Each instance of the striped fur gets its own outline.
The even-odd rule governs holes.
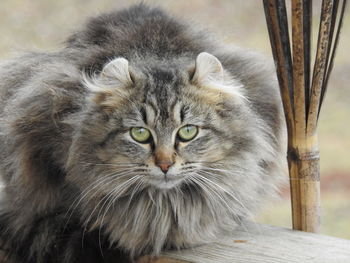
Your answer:
[[[188,247],[215,240],[231,230],[245,218],[250,216],[275,192],[283,174],[285,132],[280,99],[272,66],[259,56],[251,52],[221,45],[218,40],[199,30],[166,14],[160,9],[137,5],[125,10],[113,12],[91,19],[87,25],[68,39],[64,49],[51,53],[31,53],[4,63],[0,67],[0,172],[4,187],[0,204],[0,236],[2,247],[8,251],[7,262],[35,263],[58,262],[62,263],[89,262],[125,262],[145,253],[157,254],[163,249]],[[148,127],[153,137],[153,142],[146,144],[137,143],[130,136],[130,127]],[[180,142],[177,136],[178,129],[188,123],[199,127],[198,135],[190,142]],[[155,154],[159,157],[168,153],[175,162],[165,176],[155,164]]]

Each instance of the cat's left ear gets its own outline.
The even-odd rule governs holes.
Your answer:
[[[201,52],[197,57],[195,63],[195,67],[193,75],[191,82],[201,90],[205,90],[205,94],[207,94],[208,100],[216,103],[220,101],[224,97],[235,98],[235,99],[244,97],[241,91],[242,84],[238,81],[229,76],[225,71],[220,61],[214,56],[206,52]]]
[[[195,83],[200,84],[198,85],[204,84],[204,85],[209,82],[219,82],[219,83],[223,82],[224,75],[224,71],[221,62],[214,56],[206,52],[202,52],[197,56],[195,64],[195,69],[192,80]]]

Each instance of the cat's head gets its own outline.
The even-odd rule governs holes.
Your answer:
[[[177,247],[186,242],[198,242],[201,237],[200,225],[205,225],[220,221],[220,225],[233,225],[232,220],[245,216],[258,202],[261,193],[270,189],[262,171],[267,162],[272,160],[273,152],[265,136],[269,131],[253,111],[249,101],[244,95],[242,85],[227,73],[218,59],[207,53],[201,53],[193,60],[159,61],[146,63],[129,61],[123,58],[117,58],[106,64],[101,72],[95,76],[85,78],[85,85],[90,91],[87,103],[76,129],[69,155],[67,179],[73,182],[80,190],[80,194],[71,206],[81,208],[83,220],[94,227],[105,226],[112,241],[131,250],[139,246],[150,246],[159,251],[176,217],[178,226],[174,238],[181,240],[174,243]],[[153,241],[149,240],[150,230],[160,225],[167,227],[152,232]],[[180,241],[192,231],[197,232],[189,235],[197,239]],[[143,244],[134,245],[141,240],[147,240]],[[136,233],[130,235],[130,228]]]
[[[204,52],[197,56],[195,62],[186,66],[178,62],[167,63],[133,65],[123,58],[116,58],[104,66],[102,72],[92,78],[85,77],[85,84],[91,92],[88,107],[77,138],[78,150],[72,159],[80,161],[82,166],[98,167],[96,177],[107,176],[112,178],[123,177],[141,181],[143,185],[161,188],[171,188],[190,180],[195,177],[211,172],[212,167],[225,166],[227,161],[232,162],[232,158],[239,158],[249,146],[249,113],[240,83],[229,77],[216,57]]]
[[[102,71],[94,76],[86,76],[84,83],[90,92],[86,106],[76,126],[67,166],[68,173],[67,178],[80,189],[80,194],[72,205],[75,209],[81,205],[82,217],[87,223],[91,222],[96,227],[105,225],[112,241],[130,249],[140,246],[135,244],[147,239],[141,246],[148,246],[151,242],[155,250],[159,251],[175,217],[180,231],[174,237],[177,243],[188,242],[199,242],[201,230],[198,225],[205,225],[220,221],[224,225],[249,213],[256,204],[263,190],[269,191],[262,170],[267,161],[272,160],[273,152],[265,136],[269,131],[253,111],[249,101],[244,95],[242,85],[228,73],[216,57],[207,53],[200,53],[193,61],[187,60],[134,62],[121,58],[116,58],[105,65]],[[189,235],[183,235],[181,231],[188,232],[195,231],[192,236],[198,238],[191,241],[180,241]],[[149,228],[163,226],[153,232],[150,240]],[[130,237],[130,229],[136,232]]]

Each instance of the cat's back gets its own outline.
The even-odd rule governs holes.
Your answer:
[[[45,86],[43,82],[47,76],[49,79],[51,74],[59,71],[59,67],[66,63],[63,55],[58,52],[26,52],[20,56],[7,60],[0,61],[0,114],[7,103],[19,99],[16,97],[21,92],[22,94],[33,90],[33,85],[39,88],[39,86]]]
[[[19,58],[2,61],[0,63],[0,113],[4,107],[6,103],[14,94],[19,87],[25,84],[35,73],[35,69],[41,60],[37,54],[33,55],[29,55],[23,56]]]
[[[170,59],[180,56],[186,56],[195,57],[200,52],[209,48],[210,42],[207,33],[192,26],[186,22],[169,15],[160,8],[152,7],[143,4],[139,4],[130,7],[130,8],[101,15],[88,21],[82,30],[75,33],[67,40],[67,48],[79,51],[89,49],[92,55],[97,54],[107,57],[116,57],[121,56],[128,59],[136,60],[142,58],[154,57],[160,59]],[[94,59],[100,59],[95,56]]]

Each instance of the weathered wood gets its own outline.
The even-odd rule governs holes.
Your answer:
[[[167,252],[153,261],[147,258],[148,261],[141,261],[137,263],[177,263],[184,262],[207,263],[226,263],[230,262],[241,263],[299,263],[303,262],[312,263],[341,263],[350,262],[350,240],[341,239],[310,233],[258,224],[247,223],[245,227],[241,227],[233,232],[229,237],[224,238],[219,242],[190,249]]]
[[[145,256],[138,260],[137,263],[190,263],[187,261],[174,259],[167,257],[157,257]]]

